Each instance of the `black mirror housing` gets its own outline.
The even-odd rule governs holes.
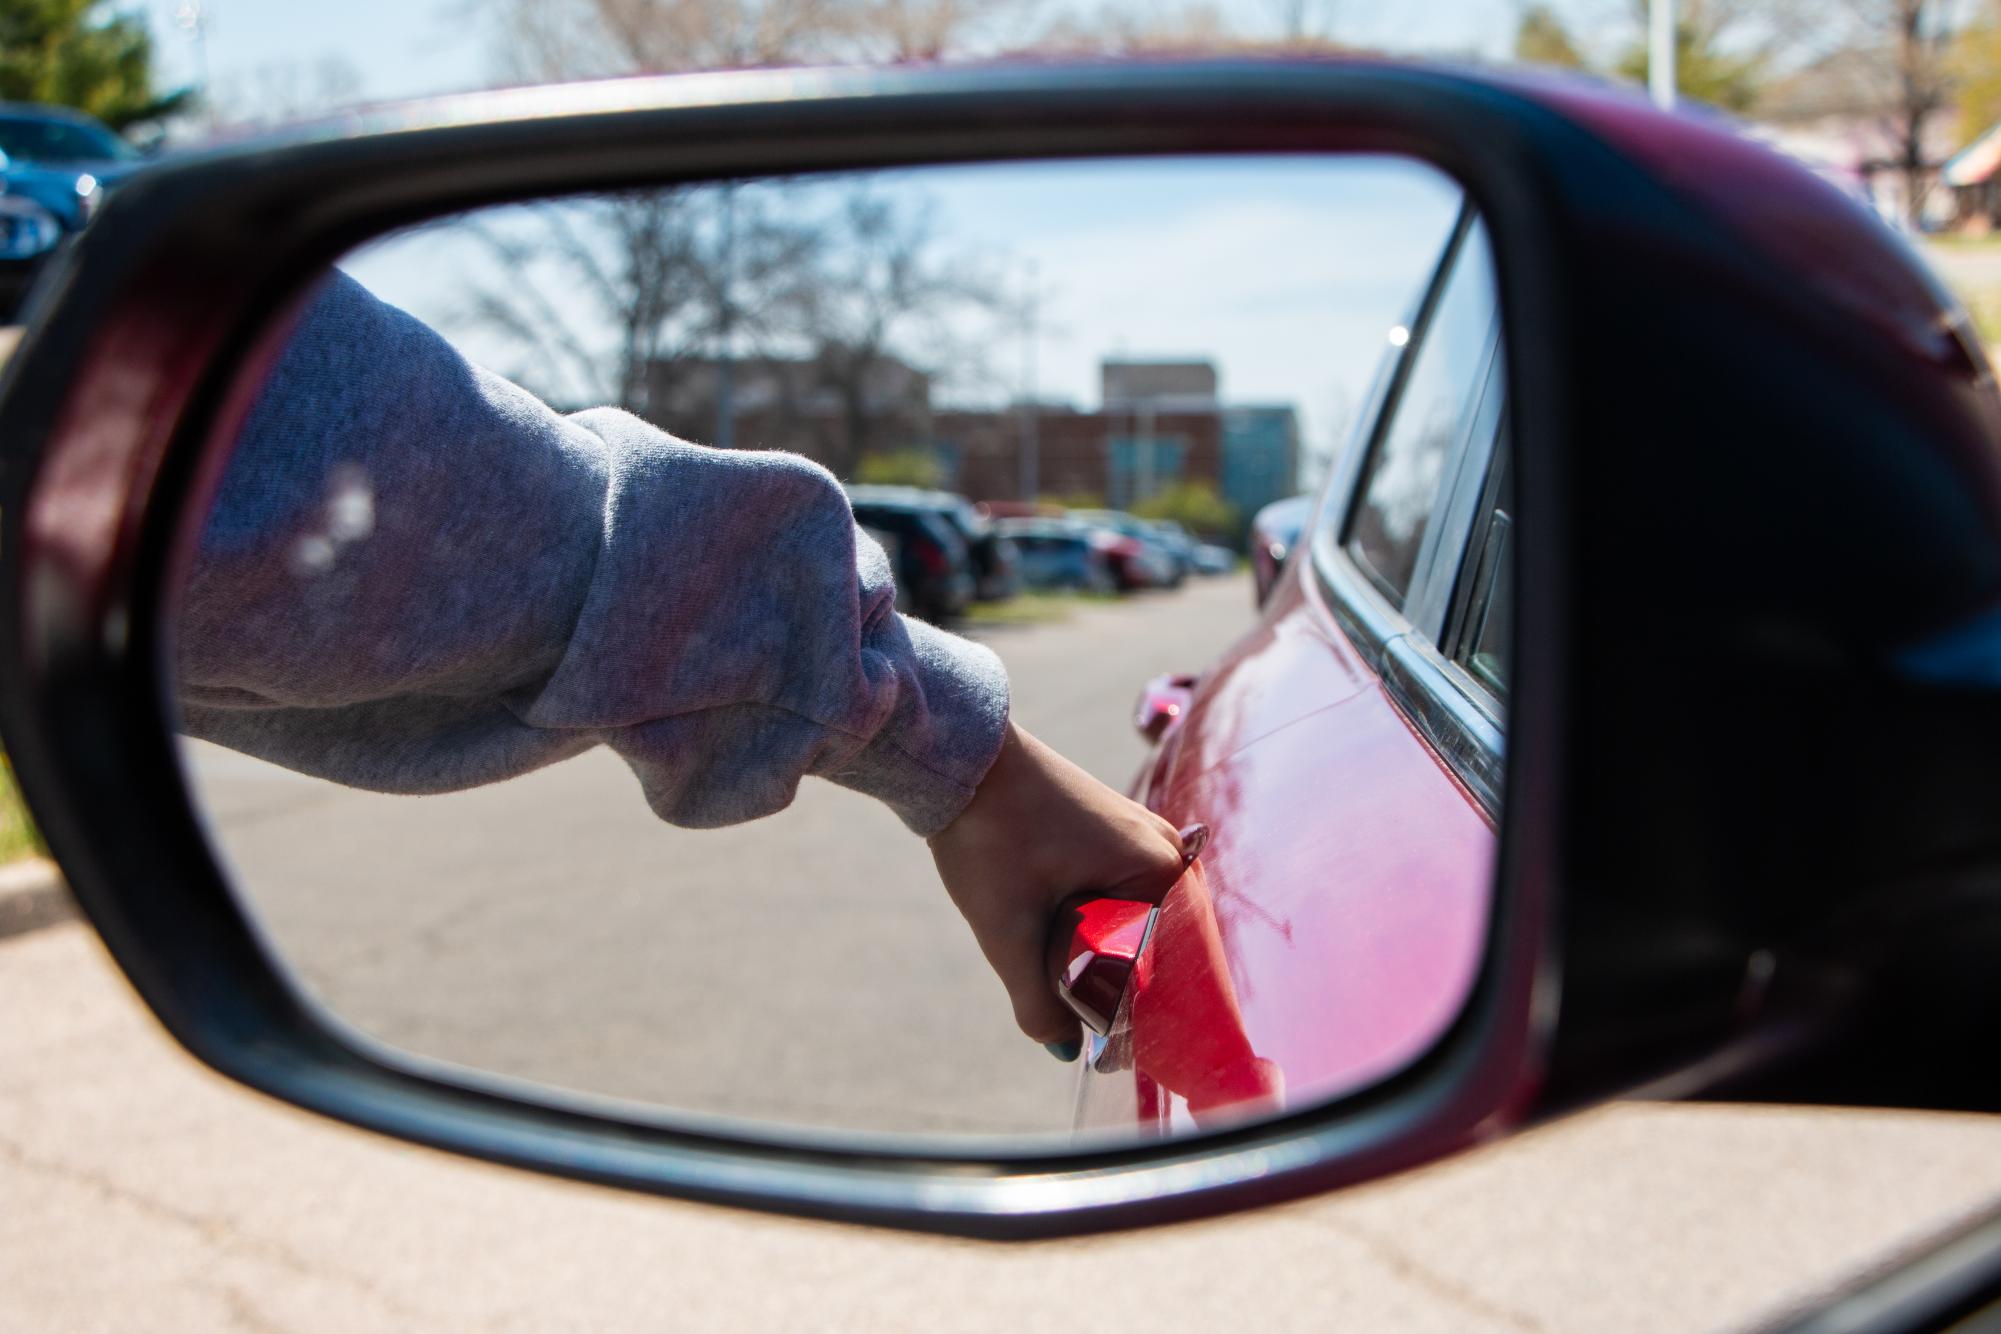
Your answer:
[[[92,922],[166,1028],[202,1060],[251,1086],[354,1124],[502,1162],[687,1197],[929,1230],[1011,1238],[1125,1226],[1243,1207],[1381,1175],[1568,1109],[1632,1090],[1993,1108],[1966,1055],[1993,1035],[1975,984],[2001,917],[1991,737],[2001,736],[2001,653],[1985,640],[2001,588],[2001,397],[1963,317],[1886,230],[1836,191],[1723,128],[1657,115],[1620,94],[1522,76],[1365,62],[1238,62],[746,74],[632,81],[454,99],[163,164],[122,187],[62,261],[0,386],[0,540],[13,558],[0,593],[0,728],[34,812]],[[948,1154],[757,1139],[694,1123],[537,1099],[402,1061],[331,1024],[276,971],[236,904],[198,823],[170,741],[161,606],[192,505],[215,479],[205,445],[237,415],[306,283],[337,255],[384,230],[485,203],[644,184],[952,161],[1224,152],[1399,152],[1433,163],[1465,185],[1492,229],[1504,302],[1521,530],[1506,805],[1492,930],[1474,997],[1443,1040],[1418,1063],[1359,1096],[1257,1125],[1139,1147]]]

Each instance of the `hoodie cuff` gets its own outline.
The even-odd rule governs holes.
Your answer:
[[[1009,720],[1009,693],[1005,670],[992,650],[919,621],[892,614],[883,625],[881,637],[897,643],[876,646],[900,661],[903,682],[890,717],[865,746],[848,757],[840,769],[822,776],[886,803],[913,832],[926,839],[948,827],[969,802],[999,753]]]

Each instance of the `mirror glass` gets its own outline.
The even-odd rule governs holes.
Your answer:
[[[322,279],[217,429],[174,579],[172,681],[186,775],[236,893],[285,974],[357,1043],[425,1070],[774,1134],[1059,1140],[1190,1132],[1355,1093],[1407,1066],[1438,1042],[1475,987],[1489,923],[1510,626],[1506,408],[1492,238],[1457,184],[1426,165],[1391,158],[1294,155],[980,164],[682,186],[498,206],[379,238]]]

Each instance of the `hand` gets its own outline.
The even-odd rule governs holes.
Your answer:
[[[1173,825],[1118,793],[1011,723],[999,754],[971,802],[951,824],[928,841],[942,881],[1009,996],[1019,1028],[1063,1059],[1075,1059],[1082,1035],[1077,1019],[1057,998],[1046,970],[1046,940],[1058,904],[1079,892],[1158,903],[1183,872],[1182,843]]]

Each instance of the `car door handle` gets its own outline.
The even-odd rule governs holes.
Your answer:
[[[1060,910],[1049,944],[1049,965],[1055,991],[1062,1002],[1094,1033],[1107,1036],[1158,914],[1155,904],[1135,900],[1086,896],[1072,897]],[[1210,834],[1206,825],[1193,824],[1180,831],[1184,870],[1199,856]]]
[[[1148,742],[1157,741],[1171,723],[1187,713],[1199,677],[1188,674],[1167,674],[1151,679],[1142,691],[1134,710],[1134,726]]]

